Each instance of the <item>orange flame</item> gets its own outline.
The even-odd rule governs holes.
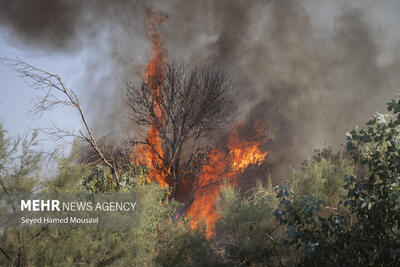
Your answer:
[[[228,139],[227,150],[212,149],[208,154],[208,163],[202,167],[202,171],[197,183],[199,189],[195,192],[193,202],[185,214],[191,218],[191,228],[198,228],[203,221],[206,226],[206,235],[209,239],[215,235],[215,224],[221,216],[216,211],[216,199],[221,189],[224,179],[231,184],[236,186],[239,175],[243,172],[251,165],[260,165],[268,154],[261,152],[258,142],[244,140],[240,137],[236,128],[230,135]],[[154,98],[162,93],[159,83],[163,79],[162,67],[167,58],[167,52],[163,45],[162,38],[156,26],[168,18],[163,12],[156,12],[149,8],[146,9],[147,21],[147,36],[151,44],[153,55],[146,67],[145,80]],[[155,180],[160,186],[165,187],[169,185],[167,180],[170,172],[163,163],[164,153],[159,131],[156,126],[155,120],[153,121],[148,131],[146,140],[149,145],[136,146],[131,158],[136,160],[136,164],[147,166],[149,169],[149,177],[148,182]],[[153,104],[157,120],[163,121],[162,113],[159,106],[154,102]],[[157,84],[153,83],[157,79]]]
[[[150,8],[146,8],[147,22],[147,36],[151,44],[153,55],[146,67],[145,80],[149,87],[153,96],[156,96],[162,93],[158,84],[154,84],[154,80],[163,81],[162,67],[167,57],[167,52],[163,45],[161,36],[156,26],[161,23],[167,18],[166,14],[159,12],[155,12]],[[168,172],[165,168],[163,162],[164,154],[161,139],[159,135],[159,131],[155,126],[155,122],[153,121],[149,129],[146,139],[146,142],[150,145],[143,145],[136,148],[137,155],[136,162],[137,164],[147,166],[149,169],[149,177],[157,181],[160,186],[164,187],[168,186],[167,180]],[[163,120],[159,106],[154,102],[153,104],[157,119],[161,121]]]
[[[211,150],[208,155],[208,164],[204,165],[202,169],[202,173],[198,183],[198,189],[195,193],[193,202],[185,214],[191,218],[191,228],[199,228],[204,221],[206,228],[206,235],[209,239],[215,235],[215,223],[219,220],[220,216],[216,210],[216,199],[221,189],[224,179],[233,186],[237,186],[237,180],[239,175],[243,172],[251,165],[255,165],[259,166],[264,160],[267,154],[260,151],[259,142],[243,140],[239,135],[237,129],[230,134],[228,141],[228,152],[216,149]]]

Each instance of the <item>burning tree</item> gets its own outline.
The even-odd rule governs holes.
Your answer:
[[[234,112],[236,95],[231,82],[223,72],[209,67],[196,67],[192,68],[182,62],[172,61],[165,63],[160,61],[152,66],[151,71],[139,85],[128,85],[127,102],[131,112],[131,118],[138,125],[149,129],[147,135],[135,150],[138,163],[148,166],[150,170],[150,176],[162,186],[172,186],[172,197],[176,198],[178,185],[182,180],[195,173],[199,162],[207,150],[207,136],[209,139],[211,133],[230,121],[234,117]]]
[[[163,44],[161,36],[156,26],[168,17],[163,13],[147,9],[147,35],[152,47],[153,55],[146,68],[145,76],[140,84],[128,84],[127,102],[131,112],[131,118],[139,126],[140,132],[147,131],[147,135],[141,136],[132,153],[132,159],[136,164],[148,167],[149,171],[149,180],[154,180],[162,187],[170,186],[172,190],[172,197],[186,202],[185,214],[192,219],[190,225],[194,228],[200,227],[203,221],[206,225],[208,238],[214,235],[215,222],[220,218],[215,209],[216,199],[226,178],[230,184],[236,186],[240,175],[251,165],[260,165],[268,154],[260,150],[259,132],[255,136],[243,138],[239,133],[240,124],[227,134],[221,135],[222,143],[217,146],[212,145],[212,133],[218,129],[226,126],[235,116],[236,94],[231,82],[221,70],[205,66],[201,67],[192,67],[178,61],[167,61],[167,52]],[[257,133],[259,127],[255,124]]]

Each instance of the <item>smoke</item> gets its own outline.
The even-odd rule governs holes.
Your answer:
[[[282,179],[288,171],[288,165],[295,166],[310,155],[314,149],[323,147],[325,144],[337,147],[345,141],[345,132],[354,128],[356,124],[363,124],[373,112],[384,109],[385,102],[395,95],[393,84],[398,84],[397,72],[393,65],[399,59],[392,53],[393,58],[390,64],[380,64],[381,53],[384,48],[383,38],[371,19],[371,5],[352,6],[337,4],[322,13],[333,22],[324,24],[313,12],[321,12],[317,1],[305,1],[286,0],[284,1],[210,1],[189,11],[191,4],[187,1],[177,1],[172,17],[190,13],[195,25],[185,24],[185,32],[191,33],[186,37],[179,37],[180,30],[167,31],[175,51],[187,50],[199,32],[199,25],[207,29],[214,29],[207,35],[212,37],[203,48],[204,62],[222,66],[237,79],[237,84],[241,94],[242,120],[252,124],[259,120],[267,128],[273,141],[268,145],[269,155],[269,163],[273,166],[272,179]],[[204,25],[198,24],[196,18],[204,18]]]
[[[0,12],[0,23],[7,28],[12,30],[13,34],[17,35],[24,44],[29,46],[44,47],[49,47],[55,50],[64,50],[70,47],[79,33],[78,30],[78,25],[83,25],[82,1],[61,1],[43,0],[39,1],[31,0],[26,1],[22,0],[11,1],[5,0],[0,0],[1,7]],[[75,23],[70,23],[72,21]]]
[[[327,144],[336,147],[343,143],[345,132],[364,123],[373,112],[384,109],[385,102],[395,95],[398,82],[396,67],[399,59],[394,50],[387,50],[384,33],[377,25],[376,20],[385,20],[372,15],[380,6],[367,1],[350,4],[345,1],[326,2],[314,1],[284,0],[215,1],[175,0],[171,1],[146,1],[148,5],[169,14],[169,19],[161,24],[160,28],[170,56],[183,58],[189,62],[219,66],[231,75],[237,86],[240,96],[240,120],[250,125],[258,121],[266,128],[272,140],[267,146],[274,179],[282,179],[289,165],[295,166],[311,154],[313,150]],[[32,49],[66,53],[87,49],[90,54],[87,64],[87,79],[81,83],[96,129],[102,133],[129,131],[130,125],[126,119],[126,110],[122,103],[125,93],[125,81],[134,80],[143,73],[145,63],[151,55],[145,32],[145,2],[129,0],[108,1],[38,0],[0,0],[0,23],[14,39]]]

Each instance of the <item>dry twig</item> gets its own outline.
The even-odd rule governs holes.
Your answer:
[[[64,139],[66,137],[76,137],[85,140],[95,151],[103,163],[111,169],[116,183],[119,187],[119,177],[117,169],[104,155],[99,147],[88,123],[76,93],[71,89],[67,88],[60,76],[48,72],[31,65],[17,58],[16,59],[12,59],[0,57],[0,63],[10,68],[16,72],[17,76],[25,80],[31,87],[40,91],[44,94],[38,97],[34,103],[32,113],[40,116],[44,113],[58,107],[63,106],[71,107],[76,111],[77,111],[84,126],[84,130],[79,130],[79,134],[67,131],[53,125],[51,128],[42,129],[42,131],[50,135],[56,140]]]

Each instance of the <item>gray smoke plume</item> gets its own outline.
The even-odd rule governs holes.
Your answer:
[[[173,0],[169,1],[146,1],[146,5],[165,12],[170,17],[159,26],[167,47],[169,56],[182,58],[193,63],[214,65],[222,68],[232,76],[240,93],[240,120],[249,125],[260,122],[270,135],[272,140],[267,146],[274,179],[282,179],[289,165],[295,166],[311,154],[313,150],[326,144],[336,147],[343,143],[345,132],[364,123],[373,112],[383,109],[386,102],[396,94],[399,81],[396,72],[400,57],[395,53],[396,47],[389,50],[385,41],[390,29],[380,29],[376,22],[383,21],[385,16],[378,17],[380,6],[373,1],[342,1],[256,0],[231,0],[219,1]],[[136,78],[143,74],[144,67],[151,54],[145,31],[145,2],[126,0],[109,1],[37,0],[0,0],[0,22],[10,35],[31,48],[49,50],[56,52],[71,52],[90,46],[91,56],[86,69],[88,79],[83,82],[82,88],[88,88],[85,93],[97,130],[105,134],[111,131],[129,131],[130,127],[126,120],[126,111],[122,101],[125,94],[125,82]],[[395,9],[400,7],[392,2]]]

